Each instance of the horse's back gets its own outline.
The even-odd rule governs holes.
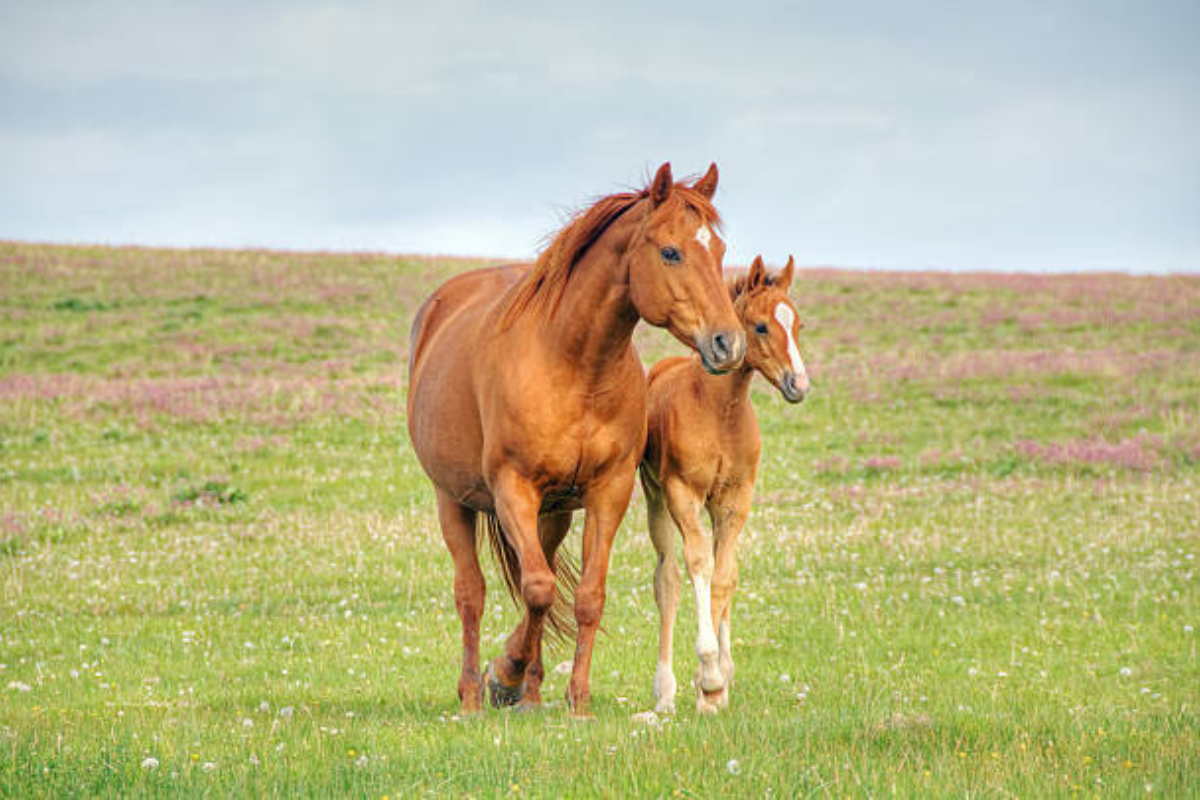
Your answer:
[[[420,307],[414,317],[410,333],[410,375],[419,366],[430,342],[458,319],[478,324],[485,318],[497,302],[530,268],[530,264],[514,264],[476,269],[454,276],[438,287]]]

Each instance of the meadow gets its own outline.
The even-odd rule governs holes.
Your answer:
[[[643,503],[636,495],[614,548],[608,603],[593,669],[594,722],[571,722],[562,703],[569,644],[551,647],[544,712],[457,718],[459,636],[450,563],[437,529],[430,487],[408,447],[403,407],[408,329],[414,308],[442,279],[480,262],[375,255],[53,246],[0,241],[0,796],[29,798],[89,795],[546,796],[1200,796],[1197,552],[1200,544],[1200,277],[1062,276],[801,271],[792,293],[806,326],[799,342],[816,388],[802,406],[788,406],[759,380],[754,395],[765,442],[756,506],[741,545],[741,584],[732,614],[736,676],[730,710],[714,718],[696,716],[689,697],[696,616],[685,589],[676,641],[679,713],[649,724],[633,715],[651,708],[657,625]],[[493,654],[518,617],[490,567],[484,654]],[[646,362],[682,349],[659,332],[640,329],[636,339]]]

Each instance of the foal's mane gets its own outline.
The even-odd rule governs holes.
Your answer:
[[[780,277],[778,272],[764,272],[761,283],[752,290],[749,284],[750,272],[748,270],[726,279],[725,283],[731,300],[736,300],[744,294],[752,293],[758,290],[778,284]]]
[[[565,225],[550,237],[549,243],[539,256],[532,270],[524,276],[508,300],[500,318],[500,327],[504,328],[528,309],[540,307],[547,315],[554,312],[577,264],[603,233],[636,204],[650,196],[650,186],[640,190],[616,193],[601,197],[591,205],[574,213]],[[682,182],[675,184],[669,196],[650,212],[648,220],[651,224],[687,209],[697,214],[704,223],[717,227],[721,220],[717,210],[703,193]]]

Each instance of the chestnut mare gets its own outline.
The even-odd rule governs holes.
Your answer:
[[[759,372],[793,404],[802,401],[810,385],[794,339],[801,323],[786,293],[794,273],[793,259],[779,275],[767,275],[760,258],[729,289],[748,342],[744,365],[724,376],[708,375],[693,358],[671,358],[657,363],[650,373],[647,391],[648,435],[641,475],[647,501],[649,531],[658,555],[654,587],[661,620],[658,664],[653,685],[658,713],[674,712],[676,685],[672,664],[672,639],[680,585],[675,552],[675,528],[683,535],[685,564],[694,587],[699,628],[696,646],[699,664],[694,681],[699,713],[713,713],[727,705],[733,670],[730,642],[731,599],[738,580],[736,543],[750,511],[761,448],[759,428],[748,394],[754,371]],[[710,536],[703,530],[698,515],[706,507],[714,533]]]
[[[491,704],[539,707],[542,677],[541,644],[544,622],[565,633],[576,627],[576,650],[566,697],[572,714],[588,715],[590,660],[605,601],[605,586],[614,535],[628,506],[645,438],[645,376],[630,339],[639,318],[666,329],[698,351],[707,368],[718,373],[740,365],[746,342],[721,277],[724,243],[713,233],[720,217],[710,202],[718,184],[715,164],[693,186],[674,182],[669,163],[661,166],[645,190],[608,195],[582,211],[557,233],[535,263],[474,270],[452,278],[436,290],[415,315],[411,334],[407,406],[410,441],[435,487],[441,528],[455,565],[455,603],[462,622],[463,655],[458,690],[464,713],[480,711],[485,683],[479,672],[479,631],[486,586],[478,561],[476,523],[480,516],[510,592],[524,605],[524,616],[486,672]],[[581,571],[575,593],[573,621],[568,614],[573,573],[556,553],[577,509],[585,510]]]

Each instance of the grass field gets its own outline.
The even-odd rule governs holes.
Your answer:
[[[1200,277],[800,273],[793,294],[807,324],[800,343],[816,387],[804,405],[790,408],[761,382],[754,396],[765,438],[758,500],[741,550],[742,580],[732,622],[738,672],[729,712],[698,718],[684,689],[693,665],[694,610],[684,594],[676,652],[681,712],[654,728],[631,717],[650,707],[657,627],[643,505],[636,496],[614,552],[607,610],[593,668],[594,722],[571,723],[561,700],[566,678],[550,674],[544,713],[456,719],[459,626],[429,486],[406,443],[403,400],[408,324],[416,305],[436,284],[472,262],[378,256],[40,246],[0,242],[0,795],[15,797],[134,794],[415,796],[740,795],[1200,796],[1197,551],[1200,547]],[[490,655],[518,616],[493,579],[483,634]],[[646,360],[681,349],[655,331],[638,331]],[[550,667],[570,656],[560,644],[547,654]]]

